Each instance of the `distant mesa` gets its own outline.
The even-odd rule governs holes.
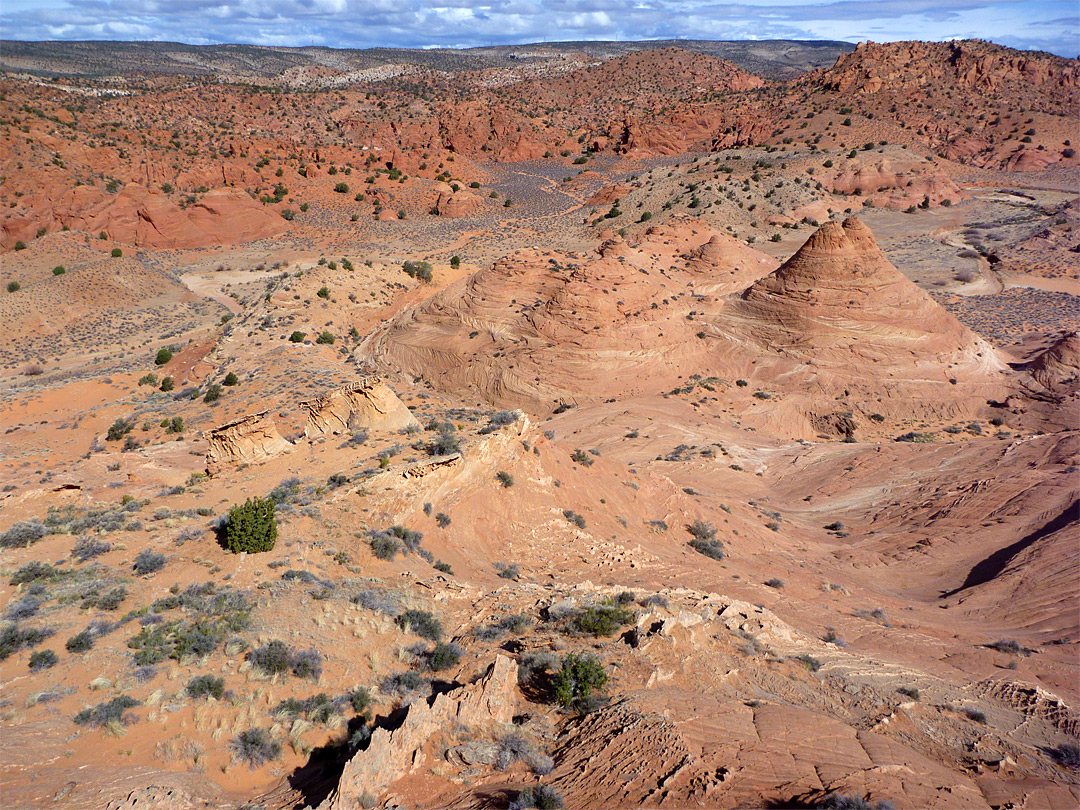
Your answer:
[[[340,434],[364,428],[391,431],[420,426],[418,421],[394,392],[382,379],[376,376],[366,376],[361,380],[342,386],[326,395],[313,400],[302,402],[301,406],[308,410],[308,418],[304,436],[309,439],[332,434]]]

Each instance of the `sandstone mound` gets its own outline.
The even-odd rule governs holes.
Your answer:
[[[381,327],[362,344],[357,355],[372,362],[424,377],[442,390],[473,390],[490,401],[510,406],[549,409],[559,401],[660,390],[710,366],[709,347],[701,337],[697,314],[723,306],[711,282],[740,277],[746,283],[768,271],[775,262],[743,248],[733,254],[710,247],[695,260],[694,271],[688,271],[686,257],[703,247],[716,233],[693,219],[650,230],[636,246],[615,238],[590,257],[535,250],[521,250],[452,286]],[[739,255],[738,271],[730,255]]]
[[[475,732],[500,724],[510,723],[513,717],[517,679],[517,665],[509,658],[499,655],[478,682],[436,696],[431,704],[421,701],[410,704],[402,724],[393,730],[378,728],[373,733],[368,747],[354,756],[346,765],[337,788],[320,806],[320,810],[341,810],[360,806],[364,795],[379,795],[392,783],[423,766],[429,742],[433,736],[452,727],[466,727]]]
[[[211,476],[228,466],[254,462],[276,455],[289,449],[292,445],[280,435],[274,422],[268,415],[268,410],[239,418],[211,430],[208,435],[209,446],[206,456],[206,472]]]
[[[964,326],[888,262],[868,228],[854,216],[843,223],[826,223],[780,268],[742,293],[725,316],[734,330],[768,351],[814,363],[841,363],[856,368],[859,363],[868,362],[916,368],[921,364],[947,365],[978,360],[989,370],[1004,367],[991,346]]]
[[[1027,368],[1038,382],[1047,388],[1054,390],[1075,388],[1080,380],[1080,333],[1072,332],[1064,336],[1027,364]]]
[[[697,292],[708,290],[711,294],[722,295],[741,290],[776,269],[777,260],[747,246],[742,242],[724,234],[716,233],[700,247],[689,254],[688,269],[703,279],[694,285]]]
[[[468,216],[472,214],[480,207],[481,201],[478,196],[470,192],[460,191],[455,194],[448,191],[439,192],[434,208],[440,216],[455,218]]]
[[[381,430],[396,430],[420,424],[392,390],[379,377],[367,376],[359,381],[343,386],[321,397],[300,404],[308,410],[308,419],[305,429],[305,435],[308,439],[329,434],[339,434],[363,428],[371,428]]]

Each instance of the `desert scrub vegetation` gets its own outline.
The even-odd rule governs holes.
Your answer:
[[[185,688],[186,693],[191,697],[195,699],[204,698],[212,698],[220,700],[223,696],[225,692],[225,683],[224,678],[211,675],[197,676],[189,680]]]
[[[555,699],[562,707],[585,713],[596,708],[602,700],[600,694],[608,682],[608,676],[599,660],[594,655],[569,653],[562,658],[560,669],[551,676],[551,687]]]
[[[247,764],[250,769],[254,769],[280,757],[282,745],[272,738],[269,730],[262,728],[253,728],[242,732],[232,739],[229,746],[236,760]]]
[[[73,720],[78,725],[102,728],[117,728],[131,724],[134,720],[133,716],[128,714],[128,710],[136,706],[140,705],[140,701],[125,695],[82,710],[74,716]]]
[[[477,639],[489,641],[496,640],[508,634],[517,635],[531,628],[534,620],[523,614],[513,614],[503,617],[496,622],[475,629],[474,634]]]
[[[323,656],[315,649],[303,650],[293,650],[280,640],[273,640],[247,653],[247,659],[255,669],[268,676],[290,673],[297,677],[318,681],[322,671]]]
[[[271,497],[266,498],[250,498],[243,504],[234,505],[228,513],[225,528],[226,547],[233,553],[254,553],[272,550],[276,542],[278,529],[275,514],[275,500]]]
[[[145,549],[137,555],[133,564],[133,569],[136,574],[141,576],[156,572],[162,569],[166,563],[166,558],[164,554]]]
[[[20,650],[36,646],[54,634],[54,630],[47,627],[25,627],[13,622],[5,622],[0,627],[0,661],[5,660]]]
[[[201,585],[192,585],[182,592],[159,599],[138,616],[143,625],[140,631],[128,641],[128,647],[134,651],[134,663],[139,666],[153,665],[168,659],[179,660],[189,657],[203,657],[216,651],[226,639],[251,627],[251,605],[246,595],[231,589],[218,589],[212,582]],[[164,614],[180,609],[185,614],[182,618],[165,619]]]
[[[42,539],[48,532],[47,526],[36,518],[16,523],[0,535],[0,548],[26,548]]]
[[[603,604],[585,607],[572,613],[563,624],[563,631],[574,635],[603,636],[611,636],[623,626],[634,622],[636,618],[635,612],[617,604]]]
[[[372,530],[369,535],[368,541],[374,556],[382,560],[392,560],[400,552],[407,554],[411,552],[422,553],[421,544],[424,536],[421,532],[406,528],[400,525],[395,525],[386,529],[378,530]]]
[[[508,810],[527,810],[531,808],[538,810],[558,810],[564,806],[561,794],[553,788],[543,785],[538,785],[534,787],[528,787],[520,791],[508,807]]]
[[[431,264],[425,261],[414,262],[412,261],[405,261],[402,266],[403,272],[415,279],[424,283],[430,283],[433,278]]]
[[[699,553],[716,560],[722,560],[726,555],[723,544],[716,539],[717,528],[711,523],[699,519],[688,525],[686,530],[693,536],[688,545]]]
[[[409,609],[398,615],[395,619],[397,626],[406,632],[437,642],[441,640],[443,632],[442,624],[431,612],[419,610]]]

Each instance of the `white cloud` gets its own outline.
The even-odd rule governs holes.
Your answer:
[[[984,38],[1016,47],[1035,47],[1074,57],[1080,50],[1080,25],[1074,0],[845,0],[743,0],[729,3],[706,0],[571,0],[483,0],[482,5],[465,0],[137,0],[5,0],[1,36],[6,39],[157,39],[194,43],[231,42],[284,45],[323,44],[344,47],[405,47],[470,46],[564,39],[754,39],[781,38],[862,40]]]

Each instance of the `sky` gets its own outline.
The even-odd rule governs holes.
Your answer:
[[[702,0],[333,0],[3,0],[0,10],[0,39],[35,40],[155,40],[195,44],[240,43],[286,46],[323,45],[333,47],[466,47],[564,40],[711,39],[722,40],[787,39],[833,39],[850,41],[941,40],[979,38],[1018,48],[1043,50],[1075,58],[1080,52],[1080,4],[1075,0],[846,0],[830,3],[811,0],[719,2]]]

